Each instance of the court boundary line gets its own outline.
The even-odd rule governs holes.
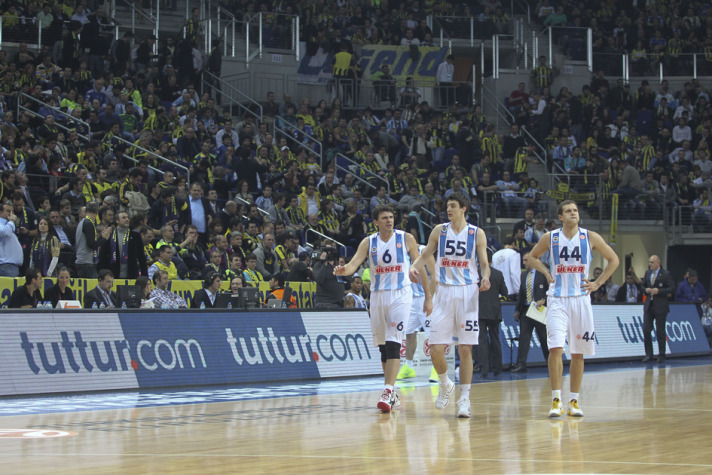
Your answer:
[[[305,459],[338,459],[361,460],[420,460],[424,461],[446,459],[441,457],[419,457],[375,456],[322,455],[287,454],[180,454],[138,453],[65,453],[61,454],[43,453],[42,456],[61,457],[103,457],[126,456],[130,457],[193,458],[248,458],[252,457],[263,458],[281,458],[286,459],[290,458]],[[577,460],[578,463],[606,465],[614,465],[627,464],[641,466],[660,466],[712,468],[712,463],[708,464],[653,462],[621,461],[603,461]],[[446,460],[451,461],[508,462],[512,459],[502,458],[477,458],[447,457]],[[550,459],[517,459],[522,463],[551,463]]]

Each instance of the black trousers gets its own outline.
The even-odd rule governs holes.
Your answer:
[[[533,330],[535,330],[540,341],[545,361],[548,361],[549,351],[547,343],[547,336],[546,325],[542,323],[523,315],[524,316],[520,316],[520,331],[517,358],[517,365],[526,367],[526,363],[530,346]]]
[[[649,309],[644,312],[644,321],[643,325],[644,343],[645,352],[646,356],[653,357],[653,346],[652,339],[653,321],[655,324],[655,328],[659,351],[659,356],[665,356],[666,352],[666,326],[667,312],[656,312],[651,309]]]
[[[481,367],[484,374],[491,372],[498,374],[502,372],[502,352],[500,338],[500,320],[484,320],[480,319],[479,324],[480,328],[479,333],[479,338],[477,350],[477,360]]]

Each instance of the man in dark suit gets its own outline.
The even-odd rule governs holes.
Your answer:
[[[147,263],[143,243],[140,232],[130,230],[128,212],[120,211],[116,217],[116,224],[109,239],[104,242],[100,250],[99,268],[108,269],[116,276],[123,279],[136,279],[139,275],[147,276]]]
[[[221,283],[221,277],[216,271],[207,276],[203,284],[204,288],[196,291],[191,302],[191,308],[201,308],[202,304],[206,308],[214,308],[216,296],[219,291]]]
[[[190,190],[190,196],[188,201],[190,218],[190,224],[195,225],[201,242],[204,246],[207,241],[207,232],[214,215],[213,210],[208,200],[203,197],[204,191],[200,183],[192,183]]]
[[[624,285],[620,287],[616,295],[615,302],[626,302],[630,303],[641,302],[643,301],[644,290],[642,284],[636,282],[636,277],[634,272],[627,272]],[[637,282],[640,282],[639,278]]]
[[[103,269],[98,272],[98,280],[97,287],[87,292],[84,296],[84,308],[94,308],[103,306],[106,307],[117,307],[118,303],[118,296],[112,289],[114,281],[114,275],[111,270]]]
[[[502,372],[502,352],[499,332],[502,319],[500,296],[507,297],[508,291],[502,272],[492,267],[492,254],[488,249],[487,253],[491,271],[490,280],[490,291],[479,293],[479,323],[480,327],[477,354],[478,365],[481,369],[482,376],[486,376],[490,371],[496,376]]]
[[[642,284],[646,295],[644,306],[644,344],[646,356],[641,361],[648,362],[652,359],[653,353],[652,337],[653,323],[654,321],[659,351],[657,362],[662,364],[665,360],[666,346],[666,319],[669,312],[669,295],[675,291],[675,285],[671,274],[666,270],[661,268],[660,260],[657,255],[652,255],[649,259],[649,269],[645,274]]]
[[[512,369],[512,373],[527,372],[526,363],[533,331],[535,329],[540,342],[545,361],[548,361],[549,353],[547,343],[547,334],[546,325],[525,315],[531,303],[535,301],[537,306],[546,305],[546,295],[549,285],[545,275],[535,270],[529,257],[529,253],[524,253],[523,262],[526,269],[522,274],[516,309],[514,317],[520,324],[520,332],[516,367]]]

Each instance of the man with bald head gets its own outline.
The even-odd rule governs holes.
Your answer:
[[[644,274],[643,285],[646,296],[644,307],[644,324],[643,328],[644,338],[645,356],[642,361],[646,363],[652,360],[653,354],[652,333],[654,321],[659,351],[657,361],[659,363],[664,363],[666,350],[666,319],[669,312],[669,297],[675,290],[675,285],[670,272],[661,268],[660,258],[656,255],[651,255],[649,259],[649,270]]]

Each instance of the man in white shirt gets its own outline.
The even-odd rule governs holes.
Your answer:
[[[227,135],[231,137],[233,147],[238,147],[240,142],[238,133],[232,128],[232,120],[228,119],[225,123],[223,129],[217,132],[215,139],[216,143],[216,147],[220,147],[222,144],[222,140],[225,135]]]
[[[454,67],[453,63],[454,59],[454,55],[448,55],[445,60],[438,67],[436,75],[436,80],[440,90],[440,99],[442,107],[449,107],[454,101],[455,96],[452,83],[454,76]]]
[[[504,248],[494,253],[492,257],[492,266],[502,272],[509,294],[512,299],[519,292],[522,268],[521,265],[521,255],[515,250],[513,237],[507,237],[504,241]]]
[[[517,194],[519,190],[519,186],[517,182],[511,180],[511,175],[509,171],[505,171],[501,180],[497,180],[496,184],[500,193],[506,209],[506,216],[512,216],[516,217],[524,215],[528,202],[526,199]]]

